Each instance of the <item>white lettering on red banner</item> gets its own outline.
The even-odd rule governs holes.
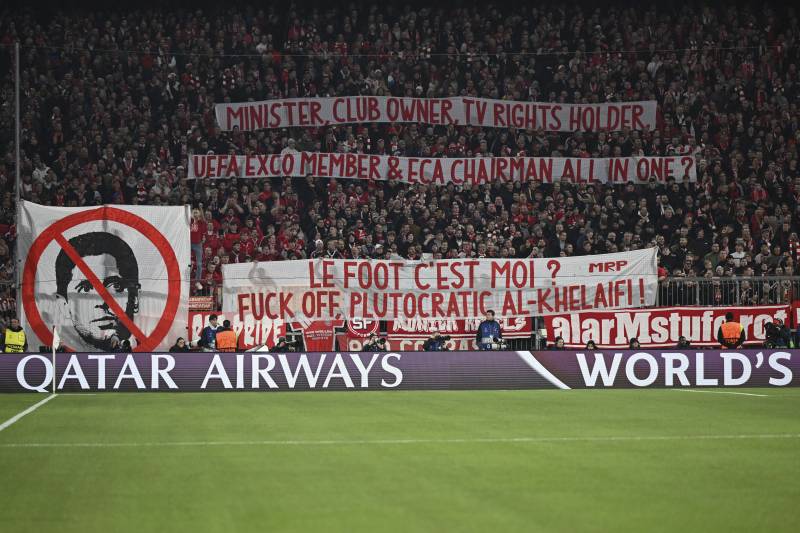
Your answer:
[[[765,339],[764,326],[777,318],[786,322],[790,314],[788,305],[777,306],[708,308],[704,307],[685,307],[608,311],[595,311],[548,316],[545,320],[548,341],[553,342],[558,336],[562,337],[567,347],[583,347],[592,339],[599,348],[628,348],[629,339],[637,338],[642,347],[675,347],[680,336],[684,336],[691,344],[699,346],[720,346],[716,338],[719,327],[725,320],[725,314],[730,311],[743,326],[748,343],[762,343]]]
[[[428,261],[392,260],[310,260],[230,264],[223,266],[223,312],[238,314],[241,320],[250,315],[290,321],[301,318],[311,320],[339,318],[398,319],[478,318],[491,309],[500,317],[548,315],[594,309],[609,309],[654,305],[657,288],[656,248],[623,253],[551,259],[475,259]]]
[[[248,131],[292,127],[321,127],[331,125],[361,123],[417,123],[435,125],[460,125],[537,130],[558,132],[591,131],[652,130],[656,127],[656,101],[619,102],[595,104],[578,104],[527,102],[464,97],[442,98],[409,98],[378,96],[277,99],[265,101],[215,104],[217,122],[223,131]]]
[[[550,183],[557,181],[580,183],[647,183],[652,177],[661,183],[673,179],[677,182],[697,181],[696,161],[693,156],[595,158],[530,157],[426,158],[346,153],[288,152],[282,155],[247,155],[215,154],[193,155],[189,158],[188,179],[297,177],[346,178],[369,180],[389,180],[407,183],[438,184],[480,184],[496,182],[521,182],[536,181]]]

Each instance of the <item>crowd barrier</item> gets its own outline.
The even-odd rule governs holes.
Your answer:
[[[660,281],[657,301],[659,306],[709,306],[732,305],[761,305],[790,304],[795,300],[800,299],[800,276],[730,277],[672,277]]]
[[[711,350],[651,350],[647,351],[509,351],[411,352],[275,353],[250,352],[236,353],[137,353],[131,354],[63,353],[55,355],[55,373],[51,356],[38,354],[15,354],[0,357],[0,392],[74,392],[159,391],[164,392],[233,391],[451,390],[706,387],[783,387],[800,385],[800,351],[760,350],[721,351]]]

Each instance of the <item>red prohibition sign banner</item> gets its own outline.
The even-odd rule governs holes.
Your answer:
[[[40,340],[49,345],[52,344],[52,331],[43,321],[36,302],[34,290],[37,270],[43,252],[54,241],[62,248],[72,261],[81,271],[92,286],[103,300],[138,341],[135,351],[154,351],[169,332],[179,307],[181,288],[181,278],[179,265],[171,245],[158,229],[144,219],[127,211],[113,207],[105,206],[98,209],[83,211],[66,217],[53,223],[40,234],[33,243],[28,253],[23,272],[22,285],[22,294],[23,306],[28,322]],[[128,226],[137,231],[151,241],[160,254],[167,268],[168,286],[166,305],[156,326],[150,335],[145,335],[137,325],[131,320],[95,274],[63,235],[65,231],[80,224],[99,220],[112,221]]]

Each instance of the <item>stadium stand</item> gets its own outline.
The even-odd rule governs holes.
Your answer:
[[[22,198],[60,207],[112,203],[192,206],[193,290],[196,295],[219,295],[222,263],[314,257],[549,257],[624,251],[655,245],[660,248],[661,303],[718,305],[788,302],[795,292],[800,188],[797,147],[800,138],[798,18],[795,10],[683,7],[668,11],[650,7],[597,9],[559,5],[436,9],[374,5],[364,12],[346,6],[304,9],[294,3],[281,7],[55,13],[12,12],[0,17],[1,70],[12,69],[12,42],[21,41],[22,105]],[[697,158],[698,182],[645,185],[502,184],[474,187],[409,185],[383,181],[293,179],[186,181],[187,155],[194,153],[279,153],[286,150],[439,156],[549,155],[587,157],[688,154]],[[658,130],[565,134],[513,129],[385,124],[223,133],[215,123],[213,103],[289,97],[358,95],[461,96],[583,103],[656,99],[659,107]],[[13,309],[14,181],[12,76],[2,77],[0,219],[0,314]]]

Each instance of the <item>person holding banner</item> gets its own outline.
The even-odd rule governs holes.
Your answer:
[[[494,311],[490,310],[486,312],[485,320],[480,323],[476,335],[476,340],[480,350],[493,350],[493,343],[499,343],[502,338],[502,331],[500,325],[495,319]]]

